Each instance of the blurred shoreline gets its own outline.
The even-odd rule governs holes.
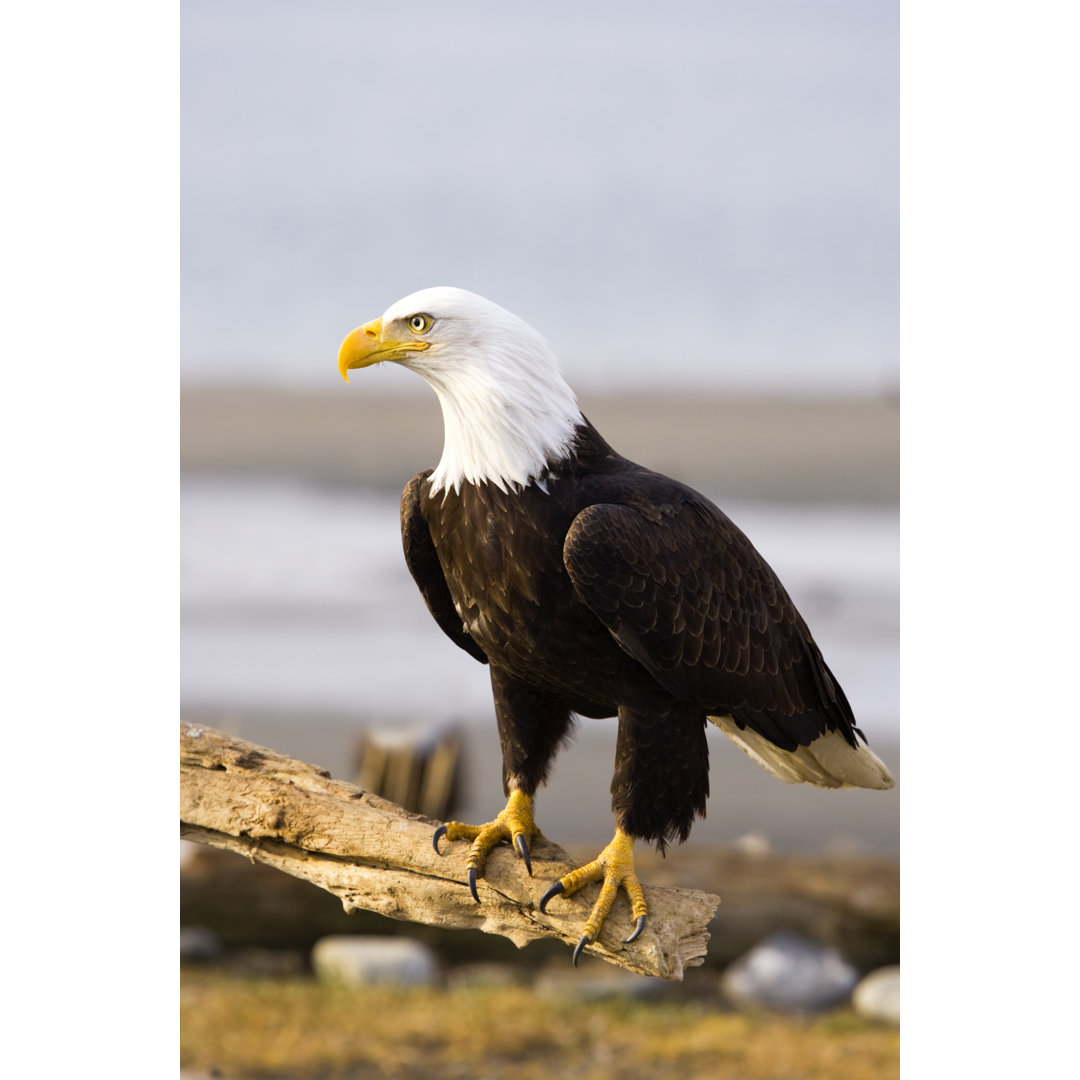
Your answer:
[[[897,397],[776,397],[708,394],[579,395],[581,409],[620,454],[703,489],[712,496],[759,500],[894,505],[899,501],[899,402]],[[443,422],[433,394],[375,394],[361,385],[322,391],[278,387],[196,384],[181,387],[181,472],[277,476],[322,483],[401,490],[412,474],[436,463],[441,452]]]

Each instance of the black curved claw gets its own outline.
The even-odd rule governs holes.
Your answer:
[[[572,963],[575,968],[578,964],[578,960],[585,946],[593,941],[588,934],[583,934],[579,941],[575,947],[572,956]]]
[[[547,889],[540,899],[538,907],[541,913],[546,913],[546,906],[549,901],[556,896],[565,892],[561,880],[556,882]]]
[[[531,865],[530,854],[523,834],[519,833],[514,838],[514,845],[519,855],[523,860],[530,876],[532,876],[532,869]]]
[[[446,823],[437,828],[433,836],[433,846],[436,853],[440,855],[443,855],[439,848],[439,840],[446,835],[448,830]]]
[[[646,924],[646,916],[644,915],[638,917],[634,931],[631,934],[627,939],[623,939],[623,943],[630,943],[634,941],[640,936],[644,929]]]
[[[475,901],[479,904],[480,900],[478,894],[476,885],[477,875],[475,868],[470,867],[468,870],[468,882],[471,893]]]

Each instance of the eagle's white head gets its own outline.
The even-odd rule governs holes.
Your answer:
[[[443,455],[431,478],[432,490],[459,489],[462,482],[489,482],[505,490],[535,481],[542,484],[548,466],[567,454],[576,426],[583,421],[574,394],[562,376],[557,358],[540,334],[520,318],[483,297],[459,288],[439,287],[418,291],[393,304],[384,314],[351,332],[339,350],[339,371],[347,381],[349,370],[391,360],[418,373],[433,387],[441,403],[445,433]]]

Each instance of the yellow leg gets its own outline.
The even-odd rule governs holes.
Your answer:
[[[482,875],[488,854],[498,843],[509,842],[513,845],[531,875],[530,847],[539,832],[534,823],[531,798],[519,790],[513,790],[505,807],[494,820],[478,827],[456,822],[445,823],[438,828],[433,837],[434,850],[440,855],[439,840],[444,837],[451,841],[464,839],[473,841],[467,864],[469,886],[474,899],[479,902],[476,881],[478,875]]]
[[[647,916],[647,908],[642,888],[635,872],[633,853],[634,839],[617,828],[613,840],[593,861],[570,873],[551,886],[540,900],[539,908],[543,913],[548,902],[557,895],[571,895],[590,882],[599,880],[603,882],[600,894],[593,907],[572,957],[575,966],[584,947],[594,942],[613,905],[620,887],[626,889],[636,921],[635,929],[623,943],[633,942],[643,931]]]

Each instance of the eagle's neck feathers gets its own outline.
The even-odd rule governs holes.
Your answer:
[[[583,421],[574,393],[561,375],[556,357],[540,337],[523,323],[529,334],[514,326],[482,344],[455,351],[454,359],[446,363],[426,363],[428,356],[419,357],[415,366],[438,394],[444,419],[444,447],[442,457],[431,476],[431,491],[460,490],[462,483],[490,483],[506,492],[535,482],[542,486],[548,469],[570,453],[576,429]]]

